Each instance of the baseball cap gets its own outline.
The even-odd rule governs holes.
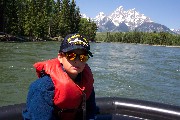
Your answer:
[[[92,57],[93,57],[92,53],[90,51],[90,46],[89,42],[84,36],[77,33],[75,34],[71,34],[67,35],[61,43],[59,52],[66,52],[71,51],[77,49],[83,49]]]

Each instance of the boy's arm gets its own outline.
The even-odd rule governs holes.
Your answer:
[[[24,120],[55,120],[54,116],[53,115],[53,109],[54,111],[53,105],[54,87],[52,82],[50,78],[51,77],[46,76],[37,80],[32,84],[31,84],[28,95],[27,99],[26,108],[23,112],[23,114]]]

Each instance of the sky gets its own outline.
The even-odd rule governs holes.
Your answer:
[[[81,8],[80,9],[81,14],[86,14],[87,17],[94,18],[101,12],[104,12],[105,15],[109,15],[114,11],[120,6],[123,6],[123,9],[126,11],[133,8],[141,14],[143,14],[148,17],[153,21],[160,24],[164,25],[169,28],[172,29],[180,29],[180,0],[75,0],[76,2],[77,7]]]

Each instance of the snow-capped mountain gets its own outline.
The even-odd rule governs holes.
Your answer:
[[[140,12],[135,11],[135,7],[134,9],[132,9],[125,11],[123,7],[124,6],[121,6],[119,7],[113,12],[108,16],[107,16],[102,12],[100,12],[95,18],[91,19],[98,24],[96,25],[100,28],[105,25],[105,26],[107,26],[106,24],[109,22],[113,23],[115,26],[116,27],[117,27],[121,24],[123,23],[123,24],[125,23],[128,27],[131,30],[145,22],[154,22],[149,18],[147,17],[143,14],[138,13]],[[114,31],[113,29],[110,31]],[[117,28],[113,28],[115,29]]]
[[[170,29],[165,26],[154,22],[148,17],[143,14],[140,13],[134,9],[124,10],[123,6],[120,6],[113,12],[109,15],[106,15],[102,12],[101,12],[94,18],[90,18],[97,24],[98,28],[98,32],[103,32],[107,31],[111,32],[118,31],[125,32],[135,30],[148,32],[157,31],[157,32],[164,31],[174,33],[174,32],[170,30]]]
[[[165,32],[168,32],[173,34],[177,34],[176,33],[170,30],[170,29],[163,25],[156,23],[152,22],[154,23],[146,22],[143,23],[134,29],[136,29],[136,31],[149,32],[155,32],[153,31],[159,32],[163,32],[161,31]]]
[[[180,34],[180,29],[171,29],[171,31],[176,32],[174,33]]]
[[[140,25],[145,22],[154,22],[149,18],[144,15],[145,14],[140,14],[139,12],[135,11],[135,7],[134,9],[129,9],[131,10],[125,11],[123,8],[123,6],[121,6],[115,10],[110,16],[107,17],[110,18],[115,25],[118,26],[123,22],[128,26],[133,29],[134,28]]]
[[[82,19],[83,18],[87,18],[87,19],[89,18],[85,15],[87,14],[81,14]]]
[[[97,23],[97,26],[101,26],[105,24],[107,22],[111,20],[102,12],[101,12],[93,19],[92,20]]]

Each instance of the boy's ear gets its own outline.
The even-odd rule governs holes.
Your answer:
[[[61,63],[62,63],[62,59],[64,56],[64,54],[62,53],[58,53],[58,59],[60,62]]]

